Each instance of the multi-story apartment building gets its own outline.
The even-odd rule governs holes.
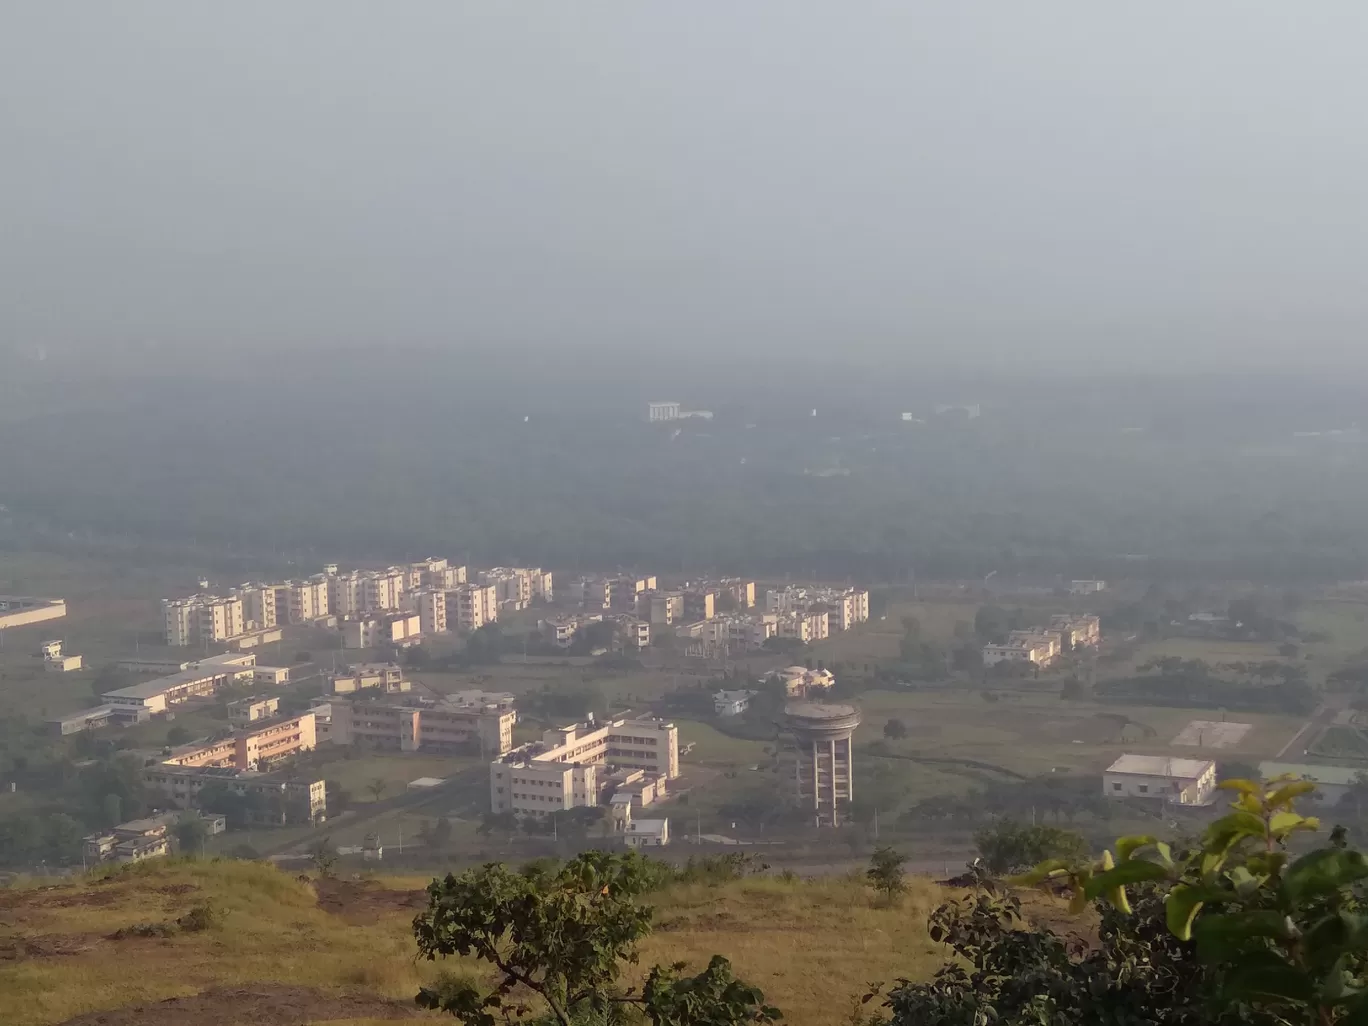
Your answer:
[[[796,639],[804,643],[809,643],[825,639],[829,636],[829,617],[826,611],[808,612],[792,611],[778,615],[777,632],[780,637]]]
[[[457,627],[463,631],[474,631],[486,625],[497,621],[499,609],[496,586],[477,584],[465,584],[448,593],[448,614],[450,614],[451,597],[455,596]]]
[[[990,667],[1003,663],[1014,663],[1039,667],[1048,666],[1053,659],[1056,652],[1057,638],[1053,640],[1042,635],[1034,635],[1029,632],[1012,632],[1025,635],[1012,637],[1003,643],[991,643],[984,646],[982,656],[984,667]]]
[[[615,769],[641,770],[669,780],[678,777],[678,739],[675,724],[660,719],[619,719],[600,723],[592,719],[587,722],[545,731],[541,742],[521,746],[490,765],[491,807],[495,813],[510,811],[524,815],[543,816],[559,810],[602,804],[605,792],[601,786]]]
[[[281,775],[223,767],[186,767],[154,763],[143,769],[143,785],[178,808],[190,808],[198,805],[201,792],[208,788],[224,787],[239,794],[254,796],[261,800],[247,808],[246,813],[251,822],[264,825],[304,824],[321,822],[326,816],[326,784],[324,780],[293,779]]]
[[[657,625],[671,625],[685,618],[685,596],[682,592],[646,591],[635,596],[635,611],[637,616]]]
[[[331,579],[323,574],[304,580],[289,580],[274,585],[277,622],[284,620],[292,624],[308,623],[328,615],[331,610]]]
[[[853,588],[845,589],[809,588],[790,585],[782,589],[771,589],[766,592],[766,610],[773,613],[794,612],[821,608],[831,613],[830,630],[847,630],[856,624],[866,622],[869,617],[869,595],[866,590]]]
[[[361,743],[370,749],[408,752],[421,750],[449,754],[477,752],[485,757],[503,755],[512,749],[512,732],[517,713],[497,702],[474,704],[457,700],[428,704],[341,701],[332,703],[331,737],[336,744]]]
[[[398,610],[402,607],[408,576],[406,570],[396,567],[390,567],[385,570],[367,573],[363,578],[363,601],[368,612]]]
[[[1073,651],[1085,648],[1095,647],[1101,643],[1100,618],[1094,615],[1076,615],[1064,614],[1052,617],[1049,631],[1059,635],[1063,651]]]
[[[655,575],[618,575],[605,577],[599,576],[582,577],[570,585],[570,597],[587,609],[600,610],[632,611],[636,608],[637,596],[646,591],[653,591],[658,587]]]
[[[625,649],[643,650],[649,647],[651,643],[651,626],[650,622],[629,615],[623,614],[611,618],[615,625],[615,637],[619,645]]]
[[[316,746],[315,717],[312,711],[295,716],[271,720],[237,732],[226,738],[183,746],[175,750],[163,763],[171,766],[230,768],[241,770],[256,770],[296,753],[313,750]]]
[[[527,608],[532,600],[532,580],[529,572],[522,569],[500,567],[480,572],[479,579],[481,584],[495,589],[496,600],[502,608],[518,611]]]
[[[367,612],[365,590],[365,574],[359,571],[329,575],[328,579],[330,612],[340,617],[351,617]]]
[[[718,614],[718,601],[721,593],[713,587],[700,587],[686,588],[682,593],[682,613],[680,618],[689,623],[710,619]]]
[[[744,650],[761,648],[767,639],[778,635],[778,614],[745,615],[740,614],[725,614],[706,620],[684,625],[676,629],[676,636],[701,642],[705,649],[730,648]]]
[[[242,598],[236,595],[225,597],[201,594],[180,600],[162,600],[165,636],[168,646],[181,647],[227,641],[247,633]]]
[[[451,566],[446,559],[431,558],[417,563],[410,564],[410,588],[420,587],[441,590],[451,590],[467,582],[467,568],[463,566]],[[412,573],[414,569],[418,571],[416,583]]]
[[[420,621],[420,632],[425,636],[448,632],[447,607],[447,593],[441,589],[421,590],[413,595]]]
[[[263,629],[275,627],[279,621],[276,602],[277,592],[274,586],[248,583],[240,587],[235,594],[242,599],[245,618],[249,629]]]
[[[390,613],[378,616],[364,616],[347,620],[342,623],[343,648],[362,649],[384,646],[408,646],[418,643],[422,637],[420,614],[414,613]]]
[[[728,595],[736,608],[742,610],[755,608],[756,602],[756,585],[754,581],[741,578],[723,578],[715,583],[718,590]]]
[[[673,401],[657,401],[648,403],[648,422],[674,421],[679,419],[681,403]]]

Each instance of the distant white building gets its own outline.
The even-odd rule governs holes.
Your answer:
[[[750,690],[720,690],[713,695],[715,712],[720,716],[734,716],[742,714],[746,711],[755,692]]]
[[[62,640],[45,641],[41,648],[46,670],[54,672],[69,672],[82,669],[84,659],[79,655],[64,653]]]
[[[1070,585],[1070,593],[1076,595],[1086,595],[1099,593],[1107,590],[1107,582],[1100,580],[1073,580]]]
[[[1335,806],[1365,775],[1365,771],[1359,768],[1286,763],[1266,761],[1259,763],[1259,774],[1265,781],[1288,775],[1316,784],[1316,791],[1305,797],[1308,802],[1323,806]]]
[[[680,413],[680,403],[672,401],[658,401],[648,403],[648,421],[655,422],[673,421],[679,419]]]
[[[1216,765],[1214,761],[1130,754],[1123,754],[1103,773],[1103,795],[1110,798],[1159,798],[1171,804],[1199,806],[1211,805],[1217,783]]]
[[[630,848],[663,847],[669,844],[669,819],[644,819],[629,821],[623,834],[626,843]]]

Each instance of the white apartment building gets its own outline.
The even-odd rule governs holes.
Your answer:
[[[448,632],[447,611],[447,593],[442,590],[424,590],[417,593],[415,597],[421,632],[424,636]]]
[[[778,633],[780,637],[797,639],[805,644],[825,639],[829,636],[829,616],[825,611],[817,612],[803,612],[795,611],[778,615]]]
[[[182,600],[162,600],[165,635],[168,646],[181,647],[228,640],[247,633],[242,598],[231,596],[226,598],[212,595],[196,595]]]
[[[289,581],[289,618],[291,623],[307,623],[330,614],[329,593],[329,582],[322,574],[305,581]]]
[[[415,644],[422,638],[420,614],[415,613],[391,613],[380,616],[366,616],[342,622],[343,647],[351,649],[373,648],[385,645],[396,645],[405,646]]]
[[[651,591],[638,594],[636,603],[637,615],[656,625],[671,625],[684,618],[685,598],[682,592]]]
[[[480,584],[494,588],[497,602],[501,607],[517,611],[527,608],[532,601],[532,579],[526,570],[500,567],[478,573]]]
[[[776,613],[807,611],[822,608],[830,613],[830,630],[847,631],[856,624],[866,622],[869,618],[869,594],[867,590],[854,588],[843,589],[809,588],[790,585],[782,589],[765,591],[765,607],[767,612]]]
[[[1110,798],[1142,797],[1159,798],[1171,804],[1205,806],[1213,801],[1217,783],[1217,769],[1214,761],[1127,754],[1123,754],[1103,774],[1103,795]]]
[[[242,599],[245,617],[249,629],[264,629],[278,626],[278,612],[276,602],[276,590],[274,586],[247,583],[240,587],[235,594]]]
[[[406,571],[397,567],[390,567],[383,571],[367,573],[363,578],[363,599],[367,612],[401,609],[408,578]]]
[[[714,709],[717,715],[727,717],[740,715],[746,711],[755,692],[750,690],[720,690],[714,694]]]
[[[457,627],[463,631],[473,631],[498,620],[499,607],[496,587],[492,585],[474,584],[465,584],[447,593],[449,612],[453,595],[455,599]]]
[[[672,421],[679,419],[681,406],[680,402],[670,401],[655,401],[648,403],[648,421],[653,423],[657,422]]]
[[[620,719],[599,723],[591,718],[587,722],[544,731],[542,742],[522,746],[490,765],[491,808],[495,813],[511,811],[521,815],[543,816],[562,809],[598,805],[611,769],[641,770],[669,780],[678,777],[678,730],[672,722],[656,719]]]
[[[352,617],[367,611],[365,591],[365,575],[359,571],[352,571],[347,573],[330,575],[328,579],[330,612],[340,617]]]

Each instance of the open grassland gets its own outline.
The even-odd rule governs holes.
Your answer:
[[[303,1022],[381,1022],[414,1015],[409,1002],[418,987],[444,969],[480,973],[480,966],[416,963],[409,923],[424,901],[425,878],[394,879],[368,885],[338,881],[308,882],[261,864],[225,861],[149,863],[102,878],[96,875],[55,887],[17,887],[0,892],[0,946],[9,957],[0,962],[0,1003],[9,1026],[47,1026],[99,1011],[111,1013],[108,1023],[163,1022],[149,1013],[113,1011],[175,998],[189,1012],[200,993],[246,987],[254,996],[235,1019],[217,1006],[214,1024],[244,1022],[272,1026]],[[654,963],[684,961],[700,969],[714,952],[731,958],[739,975],[760,987],[795,1026],[841,1021],[868,981],[927,977],[943,962],[944,950],[927,938],[926,916],[948,893],[925,880],[914,879],[899,908],[884,907],[858,879],[836,878],[808,881],[752,878],[718,885],[680,885],[645,899],[657,907],[655,932],[644,943],[640,968],[628,968],[632,983]],[[202,932],[112,940],[114,931],[151,922],[168,922],[207,902],[224,914],[220,924]],[[316,1012],[297,1007],[300,999],[313,1002]]]

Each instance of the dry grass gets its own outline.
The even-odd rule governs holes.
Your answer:
[[[842,1021],[869,983],[902,977],[926,979],[945,961],[945,949],[927,937],[926,916],[948,896],[942,888],[922,879],[910,879],[908,892],[897,907],[885,907],[862,882],[843,877],[791,882],[773,878],[754,878],[718,887],[695,885],[674,888],[657,899],[657,929],[642,947],[642,966],[682,960],[699,970],[715,952],[729,957],[739,977],[760,987],[793,1026],[812,1026]]]
[[[359,926],[319,909],[312,885],[263,864],[227,861],[150,863],[102,878],[94,875],[60,887],[19,887],[0,892],[0,947],[32,945],[25,956],[0,963],[0,1006],[6,1026],[49,1026],[82,1014],[199,993],[208,987],[271,983],[307,985],[329,993],[363,992],[406,999],[447,964],[416,963],[410,928],[412,909],[393,908]],[[846,879],[802,881],[756,878],[715,887],[682,886],[655,897],[658,928],[643,947],[641,966],[680,960],[700,969],[715,952],[731,958],[739,975],[761,987],[796,1026],[839,1021],[869,981],[926,977],[941,964],[944,952],[925,935],[926,914],[945,896],[935,885],[917,879],[899,907],[884,908],[860,882]],[[222,927],[200,933],[112,941],[108,936],[123,926],[172,919],[206,899],[227,912]],[[407,878],[382,882],[394,889],[421,889],[427,879]]]

